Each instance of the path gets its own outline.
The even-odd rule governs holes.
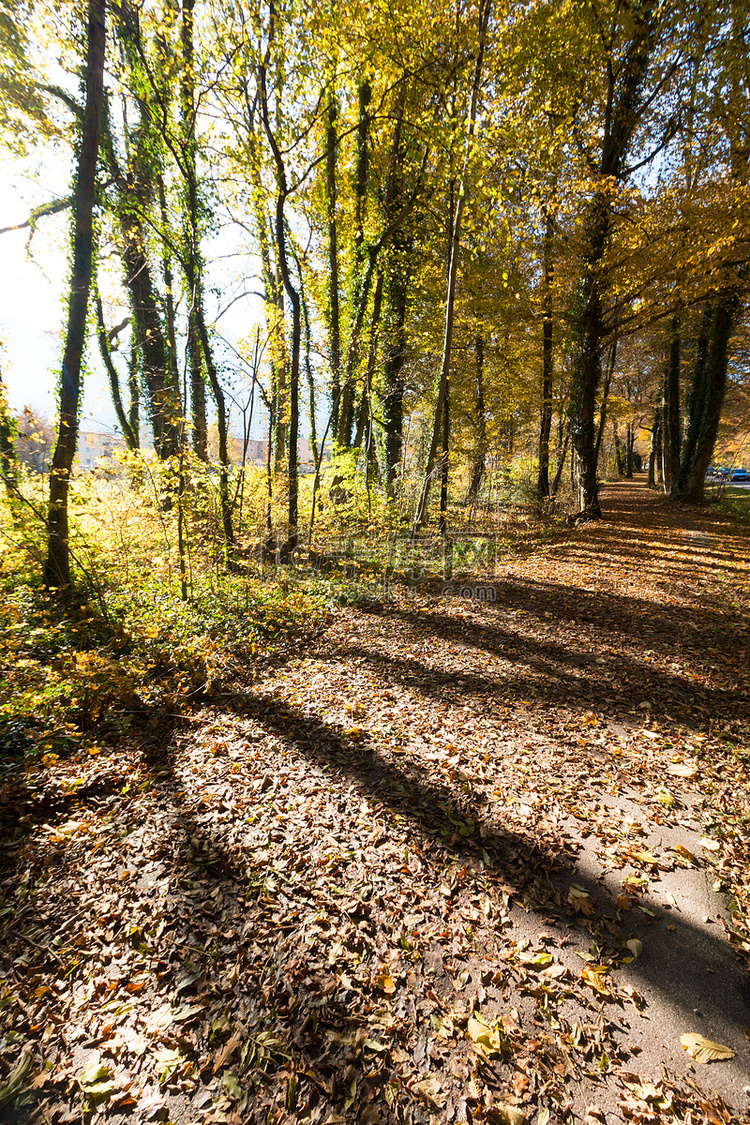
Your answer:
[[[53,1029],[48,1042],[57,1092],[89,1063],[105,1065],[119,1092],[110,1098],[109,1118],[187,1122],[564,1122],[570,1112],[587,1122],[707,1121],[750,1120],[747,973],[724,934],[747,946],[750,683],[747,582],[750,542],[703,513],[677,511],[636,483],[608,487],[603,498],[607,520],[471,583],[478,597],[399,596],[389,608],[343,609],[314,648],[265,678],[220,699],[167,740],[157,735],[132,762],[128,807],[109,821],[91,793],[88,838],[56,826],[61,868],[44,907],[107,966],[67,1003],[64,1045]],[[700,1067],[679,1045],[684,1032],[697,1032],[733,1048],[736,1058]],[[732,923],[717,886],[735,892],[743,917]],[[35,869],[31,843],[22,861]]]

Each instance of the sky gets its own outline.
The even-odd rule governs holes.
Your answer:
[[[65,211],[40,221],[28,255],[26,250],[29,228],[0,234],[0,363],[11,409],[19,412],[25,405],[53,420],[56,412],[56,386],[66,314],[67,276],[70,212]],[[0,229],[24,222],[34,207],[65,195],[71,180],[70,156],[63,151],[43,161],[12,159],[4,152],[0,175]],[[110,431],[117,426],[106,377],[101,365],[95,340],[90,338],[87,353],[87,369],[84,375],[81,430]],[[256,267],[251,255],[235,256],[228,232],[207,250],[207,258],[219,260],[209,280],[209,289],[220,291],[215,311],[231,303],[232,294],[244,287],[255,287],[236,278],[254,274]],[[233,377],[239,397],[247,397],[232,348],[263,315],[259,299],[248,298],[234,302],[218,324],[230,346],[217,345],[217,359],[235,369]],[[108,323],[116,324],[130,314],[126,304],[116,304],[117,285],[109,285],[115,304],[108,304],[103,284]],[[257,407],[251,437],[263,437],[264,424]]]

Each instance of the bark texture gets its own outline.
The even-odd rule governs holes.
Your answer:
[[[103,76],[105,52],[105,0],[89,0],[87,20],[86,94],[73,207],[73,260],[65,345],[63,354],[60,390],[60,426],[51,468],[48,516],[48,541],[44,575],[45,585],[55,588],[65,588],[71,585],[68,507],[69,482],[77,444],[82,355],[84,347],[94,248],[93,213],[97,164],[103,107]]]

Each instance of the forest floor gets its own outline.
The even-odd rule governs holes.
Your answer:
[[[713,512],[671,506],[638,481],[610,485],[602,492],[605,517],[525,556],[499,563],[493,575],[470,576],[337,611],[324,633],[285,662],[201,703],[190,715],[157,715],[123,745],[6,781],[0,795],[0,955],[5,973],[0,996],[0,1121],[232,1123],[549,1123],[750,1122],[750,536]],[[719,1044],[707,1054],[731,1056],[703,1064],[680,1043],[689,1032]]]

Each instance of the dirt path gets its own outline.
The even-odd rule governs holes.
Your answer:
[[[101,767],[100,787],[78,795],[72,832],[63,812],[13,850],[16,884],[35,886],[34,913],[14,919],[15,992],[25,1005],[10,1046],[34,1045],[39,1104],[49,1120],[71,1121],[97,1065],[114,1088],[98,1100],[107,1118],[196,1122],[444,1122],[683,1121],[749,1121],[748,972],[731,947],[750,955],[747,829],[750,822],[750,641],[747,612],[750,542],[710,516],[674,510],[637,483],[610,486],[603,496],[607,519],[525,559],[504,562],[493,576],[457,578],[452,587],[473,597],[400,594],[389,607],[346,608],[312,650],[243,691],[223,696],[188,725]],[[50,920],[63,921],[68,944],[54,947],[61,966],[76,947],[87,970],[47,984],[36,950],[48,950]],[[730,1046],[736,1057],[701,1067],[679,1045],[689,1031]],[[126,774],[129,788],[116,805],[107,796]],[[28,1121],[36,1111],[33,1097],[10,1118]]]

